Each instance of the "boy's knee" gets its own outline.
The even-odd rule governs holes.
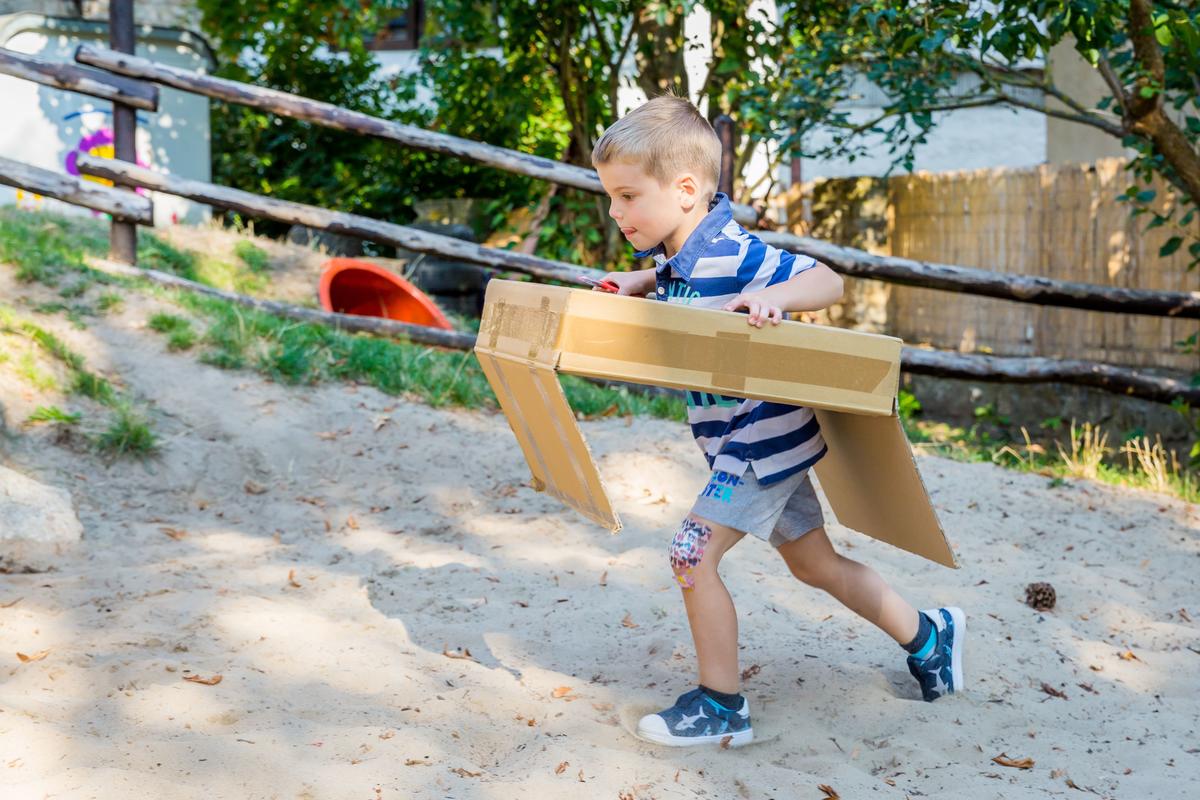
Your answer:
[[[789,548],[781,548],[781,552],[792,575],[799,580],[813,587],[825,589],[840,572],[842,565],[843,557],[831,548],[815,546],[819,543],[812,542],[813,546]],[[810,536],[816,535],[815,531],[805,535]]]
[[[670,550],[670,561],[673,572],[679,584],[685,589],[693,588],[695,584],[695,572],[703,559],[705,550],[712,536],[712,528],[703,521],[689,517],[683,520],[671,543]]]
[[[823,562],[815,563],[808,561],[801,562],[789,561],[787,566],[794,577],[802,582],[815,588],[823,588],[828,581],[829,573],[829,565]]]

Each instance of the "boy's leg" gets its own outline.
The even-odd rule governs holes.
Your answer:
[[[671,567],[681,588],[699,664],[699,684],[719,692],[736,695],[739,684],[737,656],[738,631],[736,613],[732,599],[717,570],[722,556],[746,534],[694,515],[689,515],[682,524],[671,545]]]
[[[834,550],[823,527],[817,527],[799,538],[779,546],[778,550],[793,575],[805,583],[824,590],[861,616],[879,627],[901,645],[908,643],[917,635],[919,624],[919,612],[888,585],[876,571],[865,565],[842,556]]]
[[[737,640],[737,619],[732,600],[718,573],[720,558],[745,534],[692,513],[684,520],[671,545],[671,567],[681,587],[699,663],[699,686],[681,695],[670,708],[641,717],[636,733],[640,738],[671,746],[718,744],[737,747],[753,740],[748,700],[738,695]]]
[[[964,688],[962,659],[965,618],[961,609],[950,607],[919,612],[895,592],[873,569],[834,552],[823,526],[812,529],[798,539],[781,544],[778,548],[793,575],[804,582],[828,592],[848,607],[889,634],[909,653],[908,662],[909,671],[920,684],[924,700],[931,701]]]

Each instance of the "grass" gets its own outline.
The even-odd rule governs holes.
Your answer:
[[[159,444],[158,438],[144,417],[127,403],[123,402],[117,406],[115,415],[109,426],[96,438],[96,444],[101,451],[115,457],[131,455],[136,456],[147,456],[157,451]]]
[[[108,246],[108,235],[104,227],[86,218],[57,216],[52,214],[23,212],[10,208],[0,209],[0,260],[15,265],[18,279],[27,282],[35,281],[54,286],[64,274],[78,273],[84,269],[84,253],[104,253]]]
[[[168,350],[177,351],[187,350],[194,346],[198,339],[196,332],[192,329],[190,321],[174,315],[163,313],[156,313],[150,317],[147,323],[148,328],[168,335]]]
[[[13,309],[0,305],[0,333],[22,337],[30,342],[31,346],[57,362],[67,374],[67,388],[70,393],[86,397],[112,410],[108,428],[89,438],[101,453],[114,457],[133,455],[146,456],[154,453],[158,446],[157,438],[144,416],[106,379],[90,371],[83,357],[69,348],[60,338],[33,322],[20,318]],[[32,350],[23,354],[17,366],[17,373],[41,391],[58,391],[62,388],[54,377],[41,370]],[[26,419],[30,424],[49,423],[61,426],[75,426],[82,418],[82,414],[65,412],[56,406],[40,406]]]
[[[1049,478],[1052,486],[1068,485],[1071,480],[1082,478],[1106,483],[1173,494],[1188,502],[1200,502],[1200,477],[1195,466],[1184,466],[1163,447],[1160,439],[1153,445],[1144,437],[1128,434],[1124,444],[1116,451],[1108,445],[1108,434],[1092,423],[1071,420],[1068,427],[1060,418],[1045,419],[1034,436],[1022,425],[1019,440],[1009,432],[1009,420],[987,405],[976,409],[974,423],[967,427],[952,426],[945,423],[920,419],[921,405],[911,392],[900,390],[900,416],[910,441],[927,452],[966,462],[991,462],[1017,471],[1033,473]],[[1068,435],[1065,444],[1060,437],[1062,431]]]
[[[388,394],[409,396],[435,406],[497,408],[495,397],[472,355],[284,320],[215,299],[157,287],[141,288],[179,306],[194,319],[164,313],[151,316],[147,326],[166,336],[169,350],[194,350],[201,362],[225,369],[250,369],[283,384],[312,385],[333,380],[368,384]],[[920,400],[902,389],[899,399],[900,414],[911,441],[921,448],[961,461],[985,461],[1046,476],[1057,486],[1079,477],[1173,493],[1192,502],[1200,502],[1196,470],[1200,465],[1200,441],[1195,465],[1181,466],[1157,443],[1131,435],[1114,451],[1096,427],[1086,423],[1064,430],[1063,420],[1045,420],[1035,437],[1021,427],[1022,442],[1011,430],[1010,422],[989,405],[978,408],[971,426],[957,427],[921,418]],[[77,320],[118,308],[121,296],[106,290],[89,303],[87,287],[94,283],[121,284],[126,292],[135,284],[86,269],[86,256],[104,256],[108,246],[106,225],[99,221],[0,209],[0,261],[16,265],[20,279],[64,286],[59,295],[74,303],[45,307],[45,313],[65,313]],[[269,285],[270,262],[266,252],[248,239],[235,245],[235,263],[179,249],[142,229],[138,241],[140,264],[221,288],[255,295]],[[584,418],[632,414],[680,420],[686,418],[682,401],[600,386],[573,376],[562,376],[562,385],[572,407]],[[100,437],[112,453],[146,452],[156,444],[152,430],[107,381],[79,367],[70,388],[115,410],[113,425]],[[1200,414],[1182,405],[1178,410],[1200,427]],[[471,330],[478,321],[455,317],[459,329]]]
[[[350,381],[370,385],[390,395],[412,395],[434,406],[498,407],[495,398],[473,354],[467,352],[447,351],[406,342],[343,332],[322,326],[288,321],[211,298],[181,293],[175,299],[180,305],[209,322],[201,340],[201,361],[223,368],[251,368],[282,384],[311,385],[326,381]],[[625,390],[604,387],[566,375],[561,382],[573,408],[582,416],[645,414],[676,419],[684,418],[683,403],[674,398],[650,397]]]
[[[72,413],[64,412],[56,406],[39,406],[34,411],[25,421],[30,424],[49,423],[68,425],[77,425],[83,416],[79,413]]]
[[[265,251],[248,240],[241,240],[235,245],[234,252],[245,266],[255,273],[263,273],[269,270],[269,260]]]

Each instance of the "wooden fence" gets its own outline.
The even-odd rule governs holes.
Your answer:
[[[137,92],[146,95],[143,102],[154,105],[151,83],[160,83],[345,130],[392,139],[403,144],[473,158],[500,168],[574,185],[581,176],[525,154],[403,127],[296,96],[166,68],[124,53],[84,45],[76,59],[126,77],[116,92],[93,72],[83,76],[8,51],[0,61],[0,72],[113,100],[116,110],[130,110],[124,98]],[[990,270],[879,255],[789,234],[764,234],[762,238],[817,257],[845,275],[874,278],[905,285],[998,298],[1022,304],[1048,305],[1159,317],[1200,318],[1200,293],[1158,291],[1067,280],[1014,276],[985,260]],[[1036,382],[1059,381],[1083,384],[1166,403],[1177,398],[1200,404],[1200,387],[1191,387],[1175,376],[1159,376],[1076,358],[996,358],[962,352],[956,345],[943,353],[906,347],[902,366],[910,372],[998,381]],[[221,187],[157,175],[134,166],[119,145],[132,143],[132,130],[117,130],[118,155],[125,163],[85,157],[78,160],[82,172],[116,181],[120,185],[151,188],[273,218],[303,219],[312,227],[345,231],[379,241],[408,242],[408,248],[440,254],[458,243],[389,223],[263,198]],[[8,162],[0,165],[0,181],[91,207],[120,202],[120,188],[96,195],[77,180],[68,186],[44,171]],[[456,253],[461,258],[542,278],[582,284],[583,268],[474,245],[469,253]],[[112,253],[119,262],[133,264],[132,239],[125,236],[144,209],[114,215]],[[118,1],[125,11],[112,17],[129,34],[132,24],[130,0]],[[573,168],[590,184],[595,173]],[[263,301],[240,297],[241,302],[257,306]],[[334,315],[327,315],[329,324],[345,324]],[[463,346],[457,339],[441,346]]]
[[[1131,217],[1129,207],[1116,199],[1130,182],[1121,159],[1108,159],[1092,165],[1048,165],[1027,169],[1008,169],[820,181],[808,187],[811,220],[799,228],[816,236],[867,248],[877,255],[988,268],[1002,273],[1105,288],[1200,296],[1200,272],[1187,270],[1186,247],[1162,258],[1158,250],[1175,231],[1165,227],[1147,231],[1148,216]],[[1200,371],[1200,356],[1176,346],[1200,328],[1190,314],[1145,315],[1088,313],[1060,307],[1010,302],[967,293],[948,303],[944,292],[894,283],[855,280],[842,307],[832,315],[839,324],[885,333],[942,350],[1016,357],[1069,358],[1114,365],[1187,371]]]

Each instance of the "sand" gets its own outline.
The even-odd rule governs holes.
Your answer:
[[[1080,481],[1053,486],[1047,477],[922,455],[919,466],[963,568],[951,571],[829,523],[830,537],[843,553],[873,565],[919,608],[956,603],[968,613],[967,691],[931,704],[923,703],[896,644],[822,593],[794,581],[768,546],[748,539],[730,553],[723,573],[739,607],[745,689],[754,707],[757,742],[743,749],[673,750],[639,742],[628,731],[639,713],[665,705],[695,681],[690,635],[667,561],[667,542],[705,477],[703,461],[683,425],[648,419],[606,419],[582,424],[627,527],[615,537],[529,488],[526,468],[502,415],[439,409],[353,385],[282,387],[250,372],[222,371],[166,351],[164,339],[143,328],[157,301],[130,297],[122,311],[77,330],[59,316],[38,319],[151,408],[164,448],[155,460],[111,462],[18,424],[39,398],[9,382],[0,386],[10,437],[3,440],[3,464],[71,493],[86,533],[80,544],[55,556],[49,572],[0,574],[0,797],[6,798],[610,798],[823,798],[828,787],[844,798],[1200,797],[1200,635],[1200,509],[1169,497]],[[1024,586],[1047,580],[1058,589],[1058,607],[1042,614],[1023,604]],[[6,267],[0,279],[6,297],[39,290],[15,286]],[[998,765],[999,755],[1032,761],[1029,770]]]

